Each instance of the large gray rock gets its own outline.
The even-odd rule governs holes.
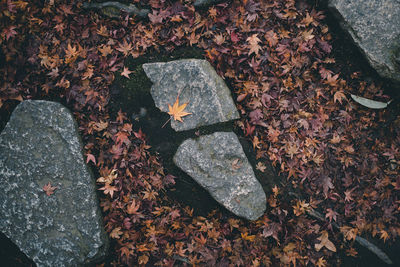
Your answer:
[[[261,185],[257,180],[237,137],[233,132],[217,132],[210,135],[202,136],[197,139],[187,139],[180,145],[173,159],[176,165],[188,174],[210,193],[212,197],[229,210],[239,216],[253,221],[263,215],[266,207],[266,197]]]
[[[70,112],[60,104],[46,101],[24,101],[17,106],[4,130],[0,135],[0,230],[17,245],[30,258],[39,266],[80,266],[104,256],[108,248],[108,240],[103,228],[102,219],[95,190],[95,182],[83,160],[82,149],[76,125]],[[49,183],[57,188],[52,195],[47,195],[42,188]]]
[[[400,0],[329,0],[329,6],[343,27],[352,37],[354,41],[364,54],[373,68],[383,77],[391,79],[400,83]]]
[[[151,94],[156,106],[162,111],[168,112],[168,104],[173,105],[179,93],[179,104],[188,103],[186,111],[194,114],[183,117],[183,122],[171,120],[171,127],[177,131],[194,129],[200,126],[204,126],[236,119],[238,119],[239,115],[231,97],[230,91],[221,77],[219,77],[211,65],[206,60],[192,59],[185,59],[164,63],[152,63],[144,64],[143,68],[147,75],[153,83],[151,90]]]

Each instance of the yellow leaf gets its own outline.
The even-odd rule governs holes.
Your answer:
[[[244,233],[241,233],[241,236],[243,239],[251,242],[254,241],[254,240],[256,236],[254,235],[248,235],[247,231],[246,233],[242,234]]]
[[[168,104],[169,111],[168,112],[169,115],[173,116],[173,117],[175,121],[177,120],[181,122],[183,122],[182,117],[192,114],[184,111],[188,103],[187,103],[180,105],[179,104],[179,95],[178,95],[175,102],[172,107],[170,106],[172,105]]]

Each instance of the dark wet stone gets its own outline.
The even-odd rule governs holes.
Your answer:
[[[0,230],[17,245],[21,250],[39,266],[79,266],[99,259],[104,256],[108,248],[108,240],[103,228],[102,219],[96,195],[96,186],[93,178],[83,159],[81,142],[80,142],[76,124],[70,112],[60,104],[46,101],[24,101],[17,106],[4,130],[0,135],[0,213]],[[52,195],[48,196],[42,188],[49,183],[57,188]]]

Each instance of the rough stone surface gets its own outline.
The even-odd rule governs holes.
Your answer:
[[[266,207],[266,197],[261,185],[257,180],[237,137],[233,132],[217,132],[210,135],[202,136],[197,139],[187,139],[180,145],[173,159],[176,165],[188,174],[210,193],[212,197],[229,210],[239,216],[253,221],[263,215]]]
[[[400,0],[329,0],[329,6],[343,27],[352,37],[354,41],[364,54],[373,68],[383,77],[391,79],[400,83]]]
[[[108,240],[103,228],[102,220],[95,189],[95,182],[83,160],[82,149],[76,126],[71,113],[60,104],[46,101],[24,101],[17,106],[4,130],[0,135],[0,230],[17,245],[30,258],[39,266],[80,266],[104,256],[108,248]],[[52,195],[48,196],[42,188],[49,183],[57,188]]]
[[[151,94],[156,105],[161,111],[168,112],[168,103],[172,106],[179,93],[179,104],[188,103],[185,110],[194,114],[183,117],[183,122],[171,120],[171,127],[177,131],[194,129],[200,126],[204,126],[236,119],[238,119],[239,115],[231,97],[230,91],[221,77],[219,77],[211,65],[206,60],[192,59],[185,59],[163,63],[152,63],[144,64],[143,67],[147,75],[153,83],[151,90]]]

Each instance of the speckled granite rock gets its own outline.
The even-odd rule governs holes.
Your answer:
[[[391,79],[400,82],[400,0],[329,0],[329,6],[343,27],[352,37],[354,41],[364,54],[373,68],[383,77]]]
[[[239,216],[253,221],[263,215],[266,207],[266,196],[261,185],[256,178],[252,168],[247,159],[236,135],[232,132],[217,132],[210,135],[202,136],[197,139],[187,139],[180,145],[173,159],[176,165],[188,174],[210,193],[212,197],[229,210]]]
[[[108,240],[103,228],[101,215],[95,191],[95,183],[88,169],[83,160],[82,149],[76,125],[70,112],[60,104],[46,101],[24,101],[17,106],[4,130],[0,135],[0,230],[17,245],[30,258],[39,266],[80,266],[104,256],[108,248]],[[52,195],[48,196],[42,188],[49,183],[57,188]]]
[[[219,77],[211,65],[206,60],[192,59],[185,59],[164,63],[152,63],[144,64],[143,68],[147,75],[153,83],[151,90],[151,94],[156,106],[162,111],[168,112],[168,104],[173,105],[179,92],[179,104],[188,103],[186,111],[194,114],[183,117],[183,122],[171,120],[171,127],[177,131],[189,130],[202,126],[210,125],[231,120],[238,119],[239,115],[231,97],[230,91],[221,77]]]

